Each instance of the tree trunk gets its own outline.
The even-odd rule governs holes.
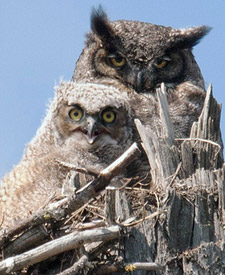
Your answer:
[[[175,140],[171,141],[168,136],[158,137],[153,132],[147,131],[137,120],[136,122],[151,168],[151,173],[155,189],[153,195],[156,199],[145,208],[145,217],[156,211],[160,214],[151,219],[147,219],[133,227],[129,228],[120,243],[122,249],[120,253],[125,262],[131,263],[138,262],[153,262],[161,265],[165,269],[156,271],[138,270],[132,271],[134,275],[157,274],[225,274],[224,236],[225,214],[225,167],[222,156],[222,144],[219,124],[221,107],[216,102],[212,95],[211,85],[208,90],[203,110],[198,122],[194,123],[191,132],[190,139],[185,140],[180,144]],[[121,211],[125,220],[135,215],[134,207],[127,208],[129,201],[127,192],[117,190],[121,193],[117,197],[117,216],[121,216]],[[170,123],[162,125],[166,128],[170,127]],[[163,133],[170,133],[172,129],[168,129]],[[148,201],[143,195],[143,202]],[[162,110],[167,117],[166,110]]]

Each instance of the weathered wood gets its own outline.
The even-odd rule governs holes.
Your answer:
[[[109,225],[115,224],[116,220],[116,208],[115,204],[116,196],[116,188],[114,187],[107,187],[106,190],[105,208],[105,214],[107,218],[107,221]]]
[[[136,124],[151,167],[151,174],[156,189],[159,210],[166,209],[167,211],[159,215],[155,219],[147,220],[130,229],[128,234],[123,240],[124,251],[119,254],[128,261],[132,262],[151,261],[166,266],[164,271],[134,271],[134,275],[159,274],[225,274],[224,251],[225,191],[225,165],[220,169],[222,165],[222,144],[219,125],[221,107],[216,102],[212,95],[211,85],[208,90],[201,116],[198,122],[194,123],[190,138],[183,141],[179,150],[169,138],[160,136],[146,129],[136,120]],[[160,133],[169,133],[170,122],[162,118],[162,127],[166,127],[165,131],[161,130]],[[155,209],[153,204],[151,210],[146,210],[146,215]],[[164,93],[158,97],[159,103]],[[181,168],[179,172],[179,164],[181,160]]]
[[[175,173],[180,162],[180,158],[178,148],[174,144],[174,133],[172,124],[170,118],[167,101],[165,87],[163,84],[160,89],[157,89],[157,93],[159,104],[160,111],[159,111],[162,124],[161,136],[157,136],[157,133],[148,128],[147,129],[143,126],[139,120],[135,119],[135,123],[138,131],[141,138],[142,144],[148,158],[151,169],[150,171],[151,173],[153,184],[160,188],[165,189],[170,182],[170,177]]]
[[[186,142],[182,142],[181,147],[181,158],[183,169],[185,174],[185,178],[187,178],[194,173],[194,172],[193,156],[192,149],[190,141],[184,141]]]
[[[217,173],[218,188],[219,192],[219,209],[220,207],[222,214],[222,225],[225,233],[225,162],[223,165],[223,169],[218,170]],[[224,235],[225,238],[225,234]]]
[[[188,251],[182,256],[183,267],[182,271],[186,274],[196,274],[200,275],[211,274],[225,274],[224,256],[225,256],[223,247],[222,250],[219,244],[218,246],[215,242],[210,242],[208,243],[203,243],[198,247],[192,250],[193,251]]]
[[[4,255],[5,259],[6,257],[18,254],[27,250],[30,249],[38,244],[41,244],[42,242],[43,241],[50,240],[48,232],[41,226],[37,226],[25,232],[17,238],[12,242],[9,243],[4,249]]]
[[[0,262],[0,274],[6,274],[13,271],[19,270],[28,265],[31,265],[42,261],[50,257],[69,250],[80,247],[89,242],[104,241],[113,240],[111,239],[119,238],[120,234],[120,228],[117,226],[113,226],[107,228],[101,229],[87,230],[83,232],[74,232],[58,239],[56,239],[24,253],[13,257],[8,258]]]
[[[197,164],[197,168],[206,168],[204,169],[220,168],[223,163],[223,159],[222,152],[223,146],[220,129],[221,105],[217,104],[216,100],[213,98],[212,91],[212,85],[210,85],[207,91],[205,100],[204,107],[198,121],[193,123],[192,130],[191,128],[190,138],[198,138],[200,139],[199,143],[198,141],[193,142],[193,147],[195,151],[196,162]],[[207,142],[202,142],[201,139],[215,142],[219,145],[216,146]]]
[[[161,120],[163,126],[161,130],[162,130],[162,134],[161,132],[163,138],[168,145],[168,146],[172,146],[174,144],[175,134],[174,136],[174,131],[171,119],[170,119],[168,103],[167,104],[166,89],[164,83],[162,83],[160,88],[157,89],[157,94],[159,105],[159,112]]]

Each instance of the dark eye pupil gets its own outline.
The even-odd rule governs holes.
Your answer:
[[[109,120],[111,118],[111,114],[107,114],[106,116]]]
[[[164,61],[162,59],[158,59],[156,62],[157,65],[159,65]]]
[[[74,112],[74,116],[78,116],[80,114],[78,112]]]
[[[124,58],[120,56],[116,56],[115,59],[117,63],[120,63],[123,59]]]

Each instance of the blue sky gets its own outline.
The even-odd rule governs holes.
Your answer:
[[[84,44],[85,33],[90,29],[90,14],[92,7],[97,6],[101,3],[111,20],[125,19],[137,20],[179,28],[200,25],[208,25],[212,27],[212,31],[208,34],[194,50],[194,54],[198,62],[207,85],[212,81],[214,89],[214,95],[218,102],[225,106],[225,52],[224,48],[225,42],[225,0],[219,0],[214,1],[196,0],[183,1],[177,0],[130,0],[112,1],[104,0],[100,1],[76,0],[0,0],[0,7],[0,138],[0,177],[20,161],[25,146],[35,134],[45,114],[45,110],[50,98],[52,98],[54,85],[58,83],[60,78],[71,80],[76,61],[80,54]],[[223,107],[221,126],[223,135],[225,139],[225,112]]]

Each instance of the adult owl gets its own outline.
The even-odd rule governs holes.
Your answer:
[[[133,121],[128,101],[127,93],[119,91],[113,87],[95,84],[76,84],[73,82],[62,82],[60,86],[56,88],[55,96],[48,109],[47,114],[35,136],[28,145],[21,161],[13,170],[2,179],[0,191],[0,229],[8,228],[25,218],[29,217],[33,212],[47,205],[51,199],[61,195],[62,184],[67,180],[67,175],[71,170],[70,166],[64,165],[65,162],[77,167],[95,170],[97,172],[109,165],[129,147],[133,141]]]
[[[156,101],[156,90],[163,81],[167,89],[168,100],[173,124],[175,129],[176,136],[185,137],[189,135],[190,128],[192,124],[198,117],[201,111],[205,95],[204,81],[199,68],[192,53],[192,49],[210,29],[206,26],[202,26],[184,29],[176,29],[169,27],[136,21],[122,20],[111,22],[101,7],[97,10],[93,10],[91,17],[91,27],[92,31],[87,35],[86,45],[76,64],[76,66],[73,76],[73,81],[94,81],[119,87],[123,85],[134,90],[140,96],[134,96],[133,105],[137,117],[146,125],[153,123],[149,119],[153,112],[150,104]],[[146,112],[141,111],[146,108]]]

